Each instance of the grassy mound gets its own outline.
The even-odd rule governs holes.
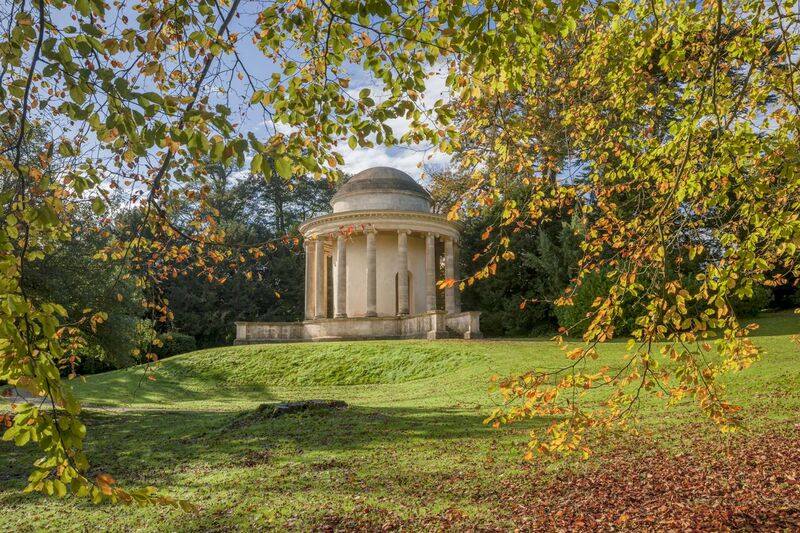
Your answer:
[[[85,382],[75,382],[75,390],[81,399],[92,405],[120,405],[132,403],[165,403],[181,401],[222,402],[263,401],[274,399],[306,398],[310,394],[324,397],[341,394],[323,388],[343,386],[361,386],[359,395],[386,395],[393,402],[401,396],[418,401],[432,392],[425,381],[418,387],[404,384],[440,376],[440,385],[455,397],[475,389],[484,392],[490,375],[514,373],[535,367],[551,369],[563,366],[564,355],[551,340],[533,339],[525,341],[460,342],[456,341],[358,341],[350,342],[275,344],[226,347],[193,352],[161,361],[155,381],[146,380],[141,366],[88,377]],[[769,314],[756,321],[762,326],[753,335],[755,341],[768,353],[781,355],[765,358],[757,367],[780,374],[786,367],[785,359],[797,346],[788,339],[800,329],[799,316],[786,312]],[[621,340],[603,346],[601,355],[610,357],[609,365],[621,361],[626,344]],[[375,389],[364,389],[373,384]]]
[[[271,386],[292,387],[393,384],[437,376],[471,365],[483,358],[483,351],[464,343],[432,343],[424,341],[389,342],[377,341],[356,342],[276,344],[226,347],[196,351],[161,361],[155,382],[145,381],[142,366],[89,377],[87,381],[76,386],[79,396],[92,401],[96,400],[124,401],[126,397],[135,396],[140,400],[185,399],[199,399],[212,391],[216,395],[234,394],[238,390],[259,390]]]
[[[227,347],[194,352],[164,361],[164,369],[177,377],[208,377],[220,383],[243,386],[264,385],[303,386],[399,383],[439,375],[475,361],[477,354],[463,345],[432,345],[426,342],[395,342],[308,343]]]

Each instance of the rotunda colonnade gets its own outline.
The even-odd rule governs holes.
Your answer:
[[[306,256],[305,297],[305,319],[415,315],[443,308],[447,313],[460,313],[458,289],[453,286],[438,290],[438,282],[444,279],[458,279],[458,232],[455,225],[436,215],[405,212],[388,213],[375,211],[362,211],[357,213],[335,214],[318,218],[303,226]]]
[[[401,170],[385,167],[375,167],[356,174],[343,184],[331,200],[332,213],[306,221],[298,228],[305,239],[305,320],[301,322],[273,323],[261,322],[237,322],[236,343],[245,343],[289,340],[328,340],[348,338],[421,338],[435,339],[453,336],[471,338],[480,337],[479,311],[460,312],[459,290],[456,286],[438,289],[438,280],[458,279],[458,252],[459,226],[442,215],[432,212],[432,197],[412,178]]]

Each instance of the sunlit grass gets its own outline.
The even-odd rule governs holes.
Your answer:
[[[0,511],[7,529],[197,530],[242,528],[313,529],[324,517],[348,514],[365,506],[375,513],[384,510],[398,516],[429,516],[455,507],[485,526],[509,527],[496,513],[497,502],[485,495],[496,493],[498,480],[519,477],[527,483],[542,483],[567,468],[582,468],[572,463],[544,460],[529,477],[521,466],[522,446],[531,427],[547,424],[546,419],[495,431],[481,423],[499,399],[487,391],[490,376],[564,365],[564,354],[549,339],[364,342],[246,346],[201,351],[162,361],[154,382],[143,378],[142,367],[109,373],[73,383],[77,394],[90,409],[85,413],[89,430],[88,453],[96,469],[110,472],[124,485],[150,484],[198,503],[203,511],[191,517],[166,509],[98,507],[71,499],[54,500],[19,493],[34,455],[31,449],[20,450],[5,442],[0,445]],[[762,362],[727,379],[729,397],[743,407],[746,432],[796,423],[800,401],[800,347],[789,338],[800,330],[800,316],[783,313],[764,317],[754,340],[766,350]],[[640,408],[641,430],[660,446],[681,449],[688,431],[710,439],[724,438],[699,416],[689,400],[667,411],[662,400],[645,396]],[[261,403],[303,398],[345,399],[352,406],[347,411],[255,419],[250,414]],[[588,365],[620,364],[625,341],[603,346],[601,358]],[[602,460],[602,447],[615,445],[611,442],[599,443],[596,461]]]

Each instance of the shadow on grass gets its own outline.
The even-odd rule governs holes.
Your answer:
[[[426,449],[432,440],[440,446],[446,443],[459,446],[494,437],[498,434],[482,424],[485,413],[457,409],[395,408],[372,408],[352,406],[345,410],[287,415],[275,418],[260,417],[251,411],[229,412],[162,410],[108,412],[90,411],[83,417],[89,430],[86,451],[94,472],[111,472],[122,484],[133,485],[155,484],[167,490],[174,484],[186,485],[186,474],[239,466],[244,469],[258,452],[280,449],[284,460],[303,460],[304,454],[321,451],[328,457],[352,456],[363,449],[391,447],[397,444],[412,452]],[[32,447],[16,448],[12,443],[0,442],[0,490],[21,490],[36,455]],[[0,497],[0,505],[13,503],[29,496],[10,493]],[[197,485],[205,484],[202,475],[195,480]]]
[[[85,383],[76,383],[73,389],[77,397],[83,402],[96,405],[109,405],[131,403],[158,403],[180,401],[197,401],[208,400],[210,396],[215,400],[239,399],[243,393],[254,392],[266,401],[273,399],[267,387],[231,387],[222,381],[222,377],[200,372],[188,365],[178,365],[171,363],[168,371],[156,371],[154,380],[150,380],[145,376],[143,367],[133,367],[110,373],[90,377]],[[176,366],[180,371],[175,371]]]

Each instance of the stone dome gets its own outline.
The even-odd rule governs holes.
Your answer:
[[[389,167],[373,167],[356,174],[343,184],[333,197],[331,202],[334,213],[364,210],[401,211],[430,212],[432,199],[429,193],[409,175],[397,169]]]

